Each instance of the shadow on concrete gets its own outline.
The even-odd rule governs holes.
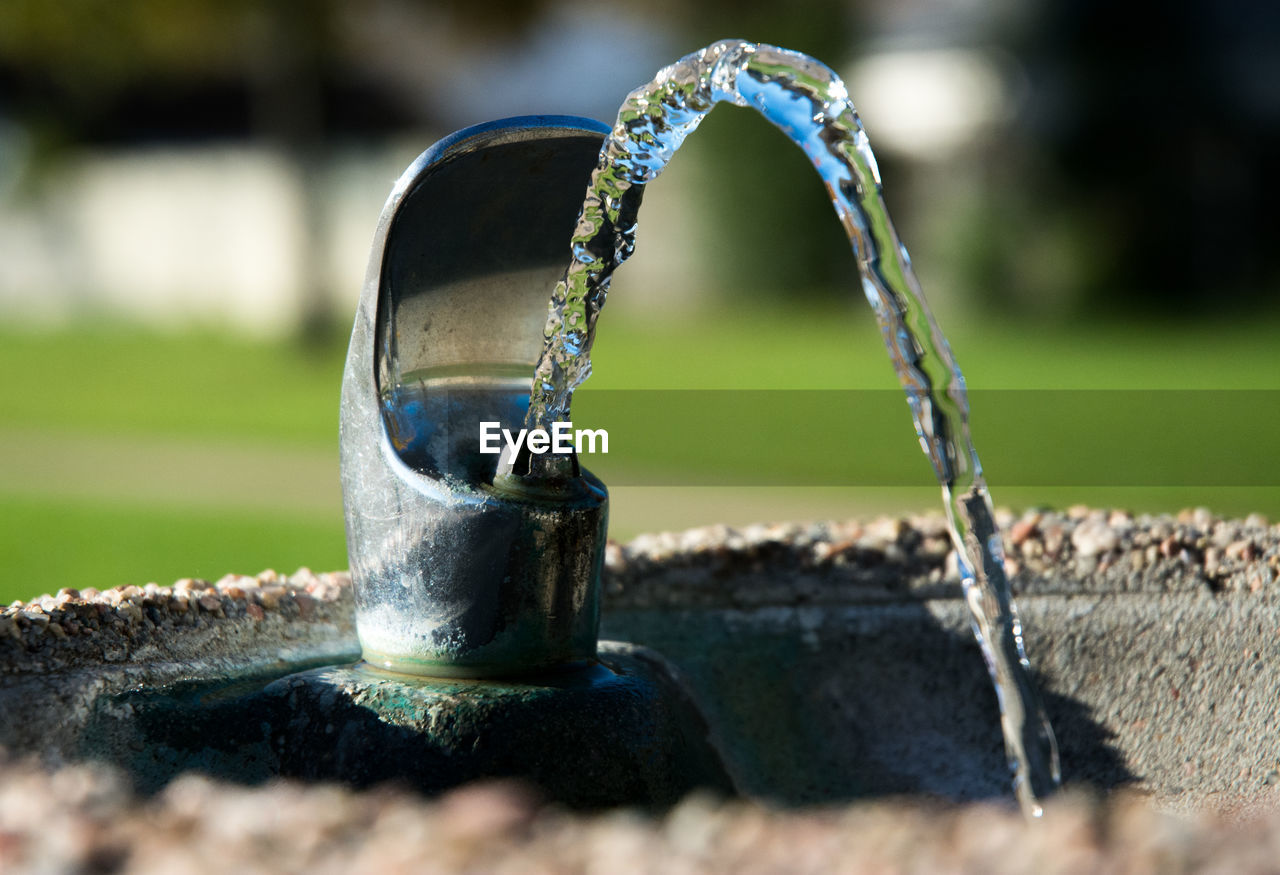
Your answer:
[[[744,792],[789,806],[918,793],[954,800],[1012,799],[995,695],[959,602],[943,622],[921,602],[903,601],[843,606],[769,606],[739,610],[625,611],[606,616],[606,632],[653,647],[679,666],[706,716],[735,781]],[[1134,781],[1106,728],[1094,720],[1085,704],[1041,686],[1045,705],[1058,736],[1066,783],[1081,782],[1106,790]]]

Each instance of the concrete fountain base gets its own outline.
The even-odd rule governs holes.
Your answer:
[[[940,519],[917,519],[704,530],[646,537],[608,550],[604,634],[655,648],[678,666],[706,717],[709,734],[740,790],[751,796],[790,804],[921,793],[953,800],[1008,799],[995,702],[968,627]],[[1272,718],[1280,696],[1280,608],[1277,604],[1280,530],[1258,519],[1225,522],[1202,512],[1151,519],[1079,509],[1003,519],[1028,644],[1062,748],[1065,779],[1107,790],[1129,786],[1166,809],[1237,811],[1280,803],[1280,738]],[[350,588],[345,575],[302,572],[288,578],[275,575],[85,593],[67,591],[0,611],[0,745],[56,765],[86,759],[120,766],[147,790],[192,767],[233,780],[260,775],[262,748],[238,743],[243,725],[208,722],[208,736],[164,749],[149,747],[147,702],[182,692],[195,714],[296,671],[355,658]]]

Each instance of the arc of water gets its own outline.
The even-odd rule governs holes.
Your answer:
[[[1004,568],[1002,547],[970,428],[965,382],[947,341],[933,317],[883,201],[878,167],[860,120],[838,75],[815,59],[780,48],[727,39],[680,59],[627,97],[599,156],[573,236],[571,261],[550,302],[544,349],[535,371],[526,426],[548,428],[557,421],[568,421],[573,390],[590,375],[590,354],[598,314],[605,301],[612,273],[634,251],[636,211],[643,186],[657,177],[686,138],[718,102],[755,108],[805,151],[820,174],[858,260],[864,294],[874,310],[888,354],[906,394],[919,440],[941,485],[953,543],[956,547],[973,631],[983,651],[1000,704],[1002,726],[1016,794],[1029,816],[1041,814],[1040,799],[1055,790],[1060,780],[1056,743],[1030,675],[1021,629]],[[533,475],[564,476],[573,460],[548,454],[531,459]]]

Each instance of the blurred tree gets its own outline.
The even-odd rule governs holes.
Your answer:
[[[306,222],[301,259],[304,337],[321,337],[331,328],[330,297],[314,267],[319,254],[319,205],[314,180],[324,148],[323,78],[333,53],[333,4],[319,0],[283,0],[263,5],[246,0],[187,0],[179,8],[163,0],[68,0],[53,4],[29,0],[7,0],[0,8],[0,67],[14,86],[0,106],[57,140],[112,139],[123,126],[127,138],[154,132],[168,138],[187,130],[224,135],[239,128],[277,147],[300,172]],[[155,97],[167,93],[177,96],[173,103]]]
[[[31,0],[8,0],[0,6],[0,66],[7,84],[0,105],[13,114],[60,130],[73,140],[87,135],[115,110],[122,94],[145,83],[161,89],[176,81],[223,79],[237,76],[242,69],[246,17],[254,5],[248,0],[193,0],[177,9],[163,0],[61,0],[56,4]]]
[[[563,7],[564,0],[490,0],[482,5],[454,0],[381,0],[362,4],[330,0],[188,0],[180,4],[159,0],[5,0],[0,5],[0,108],[60,141],[252,137],[276,144],[308,178],[313,177],[333,134],[364,118],[380,119],[386,130],[424,120],[431,103],[404,86],[416,77],[445,75],[436,60],[418,57],[415,69],[400,72],[399,91],[361,67],[381,45],[360,43],[351,26],[358,17],[391,11],[391,22],[412,19],[449,30],[443,38],[459,46],[504,44],[521,38],[552,6]],[[726,286],[801,294],[847,282],[854,272],[841,231],[824,202],[821,185],[801,153],[755,114],[728,109],[715,113],[697,147],[717,156],[709,171],[726,231]],[[839,69],[853,49],[847,0],[813,0],[801,10],[781,4],[711,0],[697,4],[653,0],[643,8],[616,2],[620,14],[641,14],[678,35],[686,52],[722,38],[738,36],[808,52]],[[331,321],[324,307],[329,297],[310,280],[308,322],[319,328]],[[405,31],[394,51],[404,53],[413,33]]]
[[[1280,194],[1280,6],[1267,0],[1176,0],[1156,5],[1117,5],[1096,0],[1057,0],[1045,6],[1022,50],[1033,83],[1032,132],[1054,164],[1054,176],[1041,182],[1041,190],[1052,187],[1069,211],[1106,230],[1107,246],[1089,255],[1103,262],[1085,301],[1092,311],[1122,310],[1176,314],[1275,305],[1280,276],[1280,250],[1271,243],[1280,233],[1280,219],[1273,206]]]

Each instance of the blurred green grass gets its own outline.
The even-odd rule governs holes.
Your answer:
[[[0,406],[5,412],[2,425],[89,434],[152,435],[175,437],[244,438],[313,447],[336,442],[338,400],[346,341],[305,345],[288,341],[256,341],[211,331],[164,335],[127,325],[105,325],[46,331],[0,330],[0,365],[11,378],[0,382]]]
[[[0,599],[24,598],[64,586],[106,586],[275,568],[285,572],[304,564],[320,570],[346,566],[338,502],[311,482],[279,483],[262,474],[297,461],[295,477],[336,479],[337,410],[346,339],[312,343],[246,340],[213,331],[161,334],[121,325],[79,325],[45,333],[0,327],[0,435],[9,455],[0,462]],[[591,377],[579,396],[585,413],[611,389],[894,389],[896,383],[873,322],[853,306],[800,310],[718,310],[663,322],[603,318]],[[1137,389],[1280,389],[1275,324],[1124,325],[1039,328],[994,322],[945,327],[972,389]],[[737,488],[700,491],[644,486],[615,490],[613,534],[624,537],[641,530],[792,517],[812,506],[811,516],[935,507],[928,466],[917,450],[905,407],[883,426],[890,442],[898,429],[903,472],[919,471],[919,486],[899,488]],[[1002,445],[1002,415],[975,407],[973,428],[999,504],[1014,506],[1079,502],[1171,511],[1197,503],[1230,514],[1280,512],[1280,488],[1247,486],[1001,487],[1000,458],[1020,448]],[[614,453],[597,468],[604,474],[656,465],[663,469],[654,482],[674,482],[709,465],[708,445],[676,429],[658,429],[641,455],[618,453],[626,435],[613,435]],[[797,429],[794,440],[766,447],[770,432],[736,434],[738,453],[766,471],[805,451],[805,429]],[[1274,471],[1273,440],[1234,446],[1242,470]],[[1044,466],[1049,485],[1056,465],[1072,451],[1049,438],[1022,452]],[[1142,424],[1111,408],[1118,441],[1142,438]],[[97,469],[48,456],[106,446]],[[168,446],[174,451],[162,474],[150,473],[146,461]],[[142,460],[116,466],[112,454],[134,445]],[[1149,441],[1145,453],[1162,453],[1160,441]],[[1267,410],[1264,435],[1277,414]]]
[[[166,585],[186,576],[216,580],[228,572],[255,573],[270,567],[289,573],[303,566],[322,571],[347,567],[341,518],[317,519],[304,515],[276,514],[250,510],[173,507],[127,500],[77,499],[0,495],[0,552],[6,573],[0,585],[0,602],[54,592],[63,587],[104,589],[112,586],[156,582]]]

